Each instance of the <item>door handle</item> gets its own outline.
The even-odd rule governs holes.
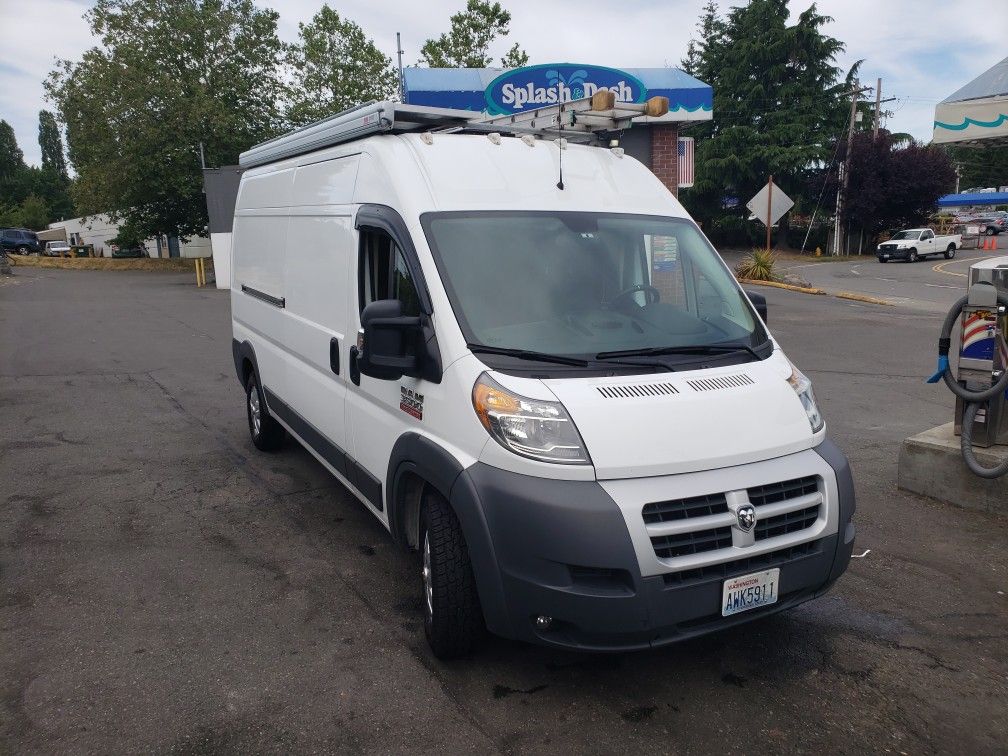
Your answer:
[[[360,372],[358,362],[360,351],[356,345],[352,345],[349,350],[349,375],[353,385],[360,386]]]
[[[338,338],[333,337],[330,341],[329,355],[331,371],[338,376],[340,373],[340,344]]]

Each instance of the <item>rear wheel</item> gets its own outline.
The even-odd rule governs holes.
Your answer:
[[[994,236],[996,232],[994,228],[992,227],[987,227],[985,232],[987,236]]]
[[[944,254],[945,258],[950,260],[954,258],[956,253],[956,248],[954,244],[950,244],[946,250]]]
[[[447,501],[438,493],[430,491],[426,494],[421,522],[420,545],[422,566],[421,570],[426,637],[435,656],[442,659],[456,658],[470,652],[484,630],[482,614],[467,546],[458,520]]]
[[[911,249],[909,253],[908,260],[909,262],[914,263],[918,262],[920,258],[916,249]]]
[[[252,442],[260,451],[274,451],[280,448],[285,436],[285,430],[269,413],[264,400],[261,388],[257,381],[253,370],[248,377],[246,385],[246,405],[249,431]]]

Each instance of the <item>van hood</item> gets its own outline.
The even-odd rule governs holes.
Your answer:
[[[599,480],[677,474],[744,464],[802,451],[815,445],[825,431],[813,434],[802,404],[787,381],[792,367],[778,350],[770,358],[761,361],[695,371],[588,379],[547,379],[543,382],[564,405],[581,433]]]

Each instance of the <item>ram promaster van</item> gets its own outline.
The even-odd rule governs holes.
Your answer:
[[[765,299],[744,291],[680,203],[644,165],[608,144],[611,135],[662,104],[617,105],[598,95],[516,119],[390,103],[370,103],[246,151],[234,220],[232,302],[234,359],[255,447],[276,450],[287,434],[297,440],[387,527],[395,541],[418,554],[418,590],[430,646],[440,658],[467,653],[484,628],[502,636],[555,646],[595,650],[639,649],[665,644],[781,611],[822,594],[846,570],[854,541],[854,489],[846,457],[829,439],[809,380],[785,355],[766,328]]]

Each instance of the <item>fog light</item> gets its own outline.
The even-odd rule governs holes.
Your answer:
[[[540,615],[535,618],[535,625],[536,629],[541,631],[545,631],[549,629],[553,621],[551,617],[544,615]]]

